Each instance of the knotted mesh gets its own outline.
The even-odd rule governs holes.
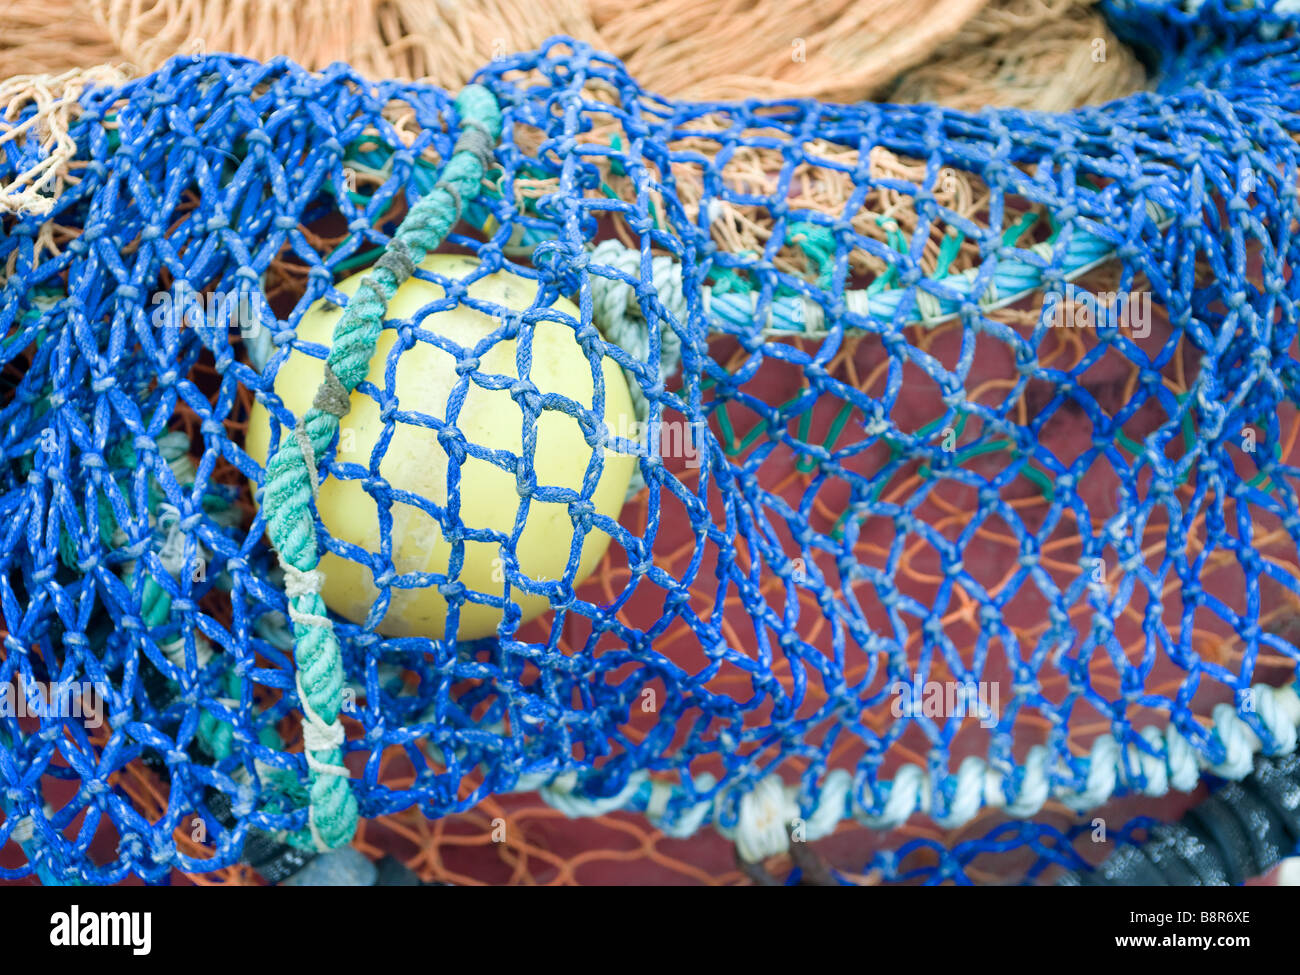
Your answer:
[[[386,425],[426,428],[455,468],[478,456],[516,477],[522,521],[545,506],[613,541],[590,580],[526,578],[505,535],[459,522],[460,478],[449,473],[446,504],[401,494],[381,477],[384,443],[367,458],[317,457],[321,476],[359,482],[379,510],[422,509],[451,541],[497,544],[507,591],[545,596],[552,610],[526,625],[509,598],[467,590],[455,573],[401,572],[388,545],[367,553],[318,531],[320,549],[369,567],[380,596],[365,623],[335,618],[349,692],[343,750],[361,817],[460,815],[495,794],[532,789],[570,816],[635,811],[671,837],[714,823],[753,860],[784,847],[791,823],[816,840],[847,819],[888,828],[919,814],[955,827],[989,806],[1030,817],[1051,800],[1086,810],[1116,795],[1194,788],[1202,770],[1244,776],[1254,752],[1295,748],[1293,601],[1297,587],[1294,108],[1300,44],[1279,14],[1204,4],[1195,18],[1168,4],[1115,7],[1111,26],[1148,44],[1163,70],[1160,90],[1061,115],[868,104],[669,102],[642,91],[617,61],[562,38],[478,74],[504,113],[495,166],[445,245],[482,263],[448,292],[414,319],[388,321],[401,346],[440,342],[430,316],[466,300],[469,283],[498,270],[538,284],[527,311],[477,302],[502,324],[491,341],[526,341],[540,320],[571,326],[599,385],[603,358],[622,366],[649,425],[643,448],[603,426],[602,411],[513,378],[483,372],[482,350],[448,346],[466,385],[510,389],[526,431],[519,455],[483,450],[446,418],[404,412],[399,387],[362,383]],[[22,839],[26,862],[0,872],[95,880],[214,871],[238,863],[248,832],[301,833],[308,775],[284,585],[250,489],[265,473],[242,447],[250,403],[260,397],[288,437],[295,419],[274,393],[274,374],[295,347],[298,320],[342,275],[374,261],[415,199],[428,192],[463,129],[449,94],[432,87],[216,56],[176,59],[152,76],[82,95],[72,176],[47,213],[3,216],[0,611],[5,629],[0,681],[102,693],[102,724],[65,714],[0,717],[1,839]],[[528,430],[544,410],[567,414],[593,445],[636,454],[644,487],[615,522],[593,511],[594,470],[577,491],[538,482]],[[386,638],[380,621],[396,591],[433,586],[454,606],[498,601],[505,616],[494,637],[465,642],[448,633]],[[40,161],[38,139],[5,143],[0,184]],[[762,252],[719,246],[746,218],[762,217]],[[202,313],[179,324],[159,317],[159,296],[194,295]],[[839,215],[803,205],[819,192],[845,194]],[[145,773],[165,785],[148,804],[130,783]],[[1047,862],[1044,828],[1015,834]],[[973,852],[1007,846],[1006,828],[990,833]],[[935,710],[924,703],[933,686],[955,696]],[[559,295],[575,299],[577,318],[551,307]]]

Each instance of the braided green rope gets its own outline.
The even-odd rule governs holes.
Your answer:
[[[411,209],[375,266],[363,279],[335,327],[323,379],[310,408],[267,464],[263,505],[270,538],[280,558],[294,637],[297,684],[303,715],[304,749],[310,771],[309,808],[310,837],[317,849],[330,850],[350,842],[359,819],[356,800],[348,784],[350,774],[342,762],[343,729],[339,720],[344,679],[340,648],[320,592],[322,581],[312,505],[318,481],[317,462],[338,432],[340,419],[349,411],[351,393],[366,376],[390,298],[426,256],[440,245],[459,217],[464,203],[477,196],[501,131],[501,113],[493,95],[484,87],[469,85],[455,100],[462,130],[438,184]]]

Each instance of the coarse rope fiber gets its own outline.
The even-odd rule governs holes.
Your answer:
[[[940,824],[962,824],[986,806],[1029,817],[1051,799],[1085,810],[1115,795],[1191,789],[1204,769],[1241,779],[1258,753],[1295,749],[1294,642],[1268,625],[1262,593],[1295,595],[1300,522],[1287,432],[1296,400],[1294,280],[1296,41],[1286,14],[1205,3],[1193,17],[1174,5],[1112,6],[1116,32],[1143,37],[1163,59],[1160,90],[1064,115],[804,101],[697,104],[646,96],[617,60],[565,39],[488,65],[474,80],[502,113],[489,173],[474,128],[493,116],[428,85],[368,82],[341,65],[321,73],[221,56],[178,59],[149,77],[85,91],[71,129],[80,175],[39,212],[3,217],[0,597],[4,681],[90,681],[105,691],[101,734],[66,716],[0,717],[5,841],[18,829],[30,862],[4,871],[96,882],[234,865],[251,830],[333,845],[349,836],[350,802],[363,820],[415,808],[430,818],[463,812],[488,796],[533,787],[570,816],[638,810],[670,836],[715,823],[753,860],[780,848],[796,820],[816,840],[846,818],[886,828],[921,814]],[[431,428],[454,463],[480,455],[517,476],[522,502],[564,505],[577,530],[609,533],[615,549],[596,588],[522,577],[499,536],[510,585],[551,599],[551,622],[524,630],[509,605],[496,638],[465,645],[448,636],[398,640],[331,616],[305,579],[321,546],[369,566],[381,589],[437,585],[452,603],[492,599],[448,577],[402,578],[386,555],[343,548],[308,517],[311,474],[361,480],[378,503],[399,503],[376,470],[334,456],[335,392],[302,419],[278,405],[272,384],[307,306],[326,296],[364,316],[363,336],[323,350],[341,386],[375,398],[388,419]],[[576,295],[580,318],[567,321],[594,366],[611,357],[639,389],[652,425],[683,421],[699,438],[698,468],[652,448],[640,460],[646,520],[633,526],[594,515],[589,494],[540,486],[527,457],[488,456],[439,418],[401,416],[397,391],[364,386],[347,364],[379,326],[430,342],[417,323],[386,322],[332,290],[340,265],[375,249],[378,295],[437,244],[475,253],[485,274],[501,270],[539,282],[538,302],[523,314],[500,308],[501,339],[526,336],[556,295]],[[1130,338],[1117,307],[1092,303],[1101,326],[1067,369],[1048,364],[1061,299],[1031,301],[1026,321],[995,308],[1021,283],[1040,297],[1087,273],[1103,244],[1119,274],[1115,294],[1150,293],[1168,329]],[[895,686],[933,679],[1007,686],[980,754],[949,763],[954,738],[986,715],[889,714]],[[238,481],[276,485],[232,437],[253,393],[276,414],[290,500],[240,518]],[[199,294],[250,294],[269,354],[258,364],[228,317],[160,328],[153,297],[183,286]],[[852,149],[850,210],[836,216],[790,207],[791,184],[813,138]],[[772,228],[760,254],[720,250],[709,227],[714,199],[769,210]],[[594,307],[611,280],[632,290],[645,341],[612,341]],[[601,443],[601,417],[563,397],[540,398],[523,377],[511,387],[524,421],[559,410]],[[730,158],[757,145],[780,159],[770,192],[736,190],[725,177]],[[120,775],[146,760],[170,781],[166,807],[147,819],[134,807]],[[1019,564],[1005,579],[987,579],[973,550],[991,519],[1014,538]],[[1065,406],[1092,427],[1092,442],[1064,459],[1044,444],[1046,422]],[[856,206],[883,189],[909,198],[908,225],[872,220],[883,240],[855,225]],[[1084,375],[1107,356],[1132,369],[1124,406],[1108,409]],[[600,223],[617,221],[641,254],[636,274],[601,259]],[[968,384],[990,344],[1006,356],[1013,382],[992,398]],[[938,201],[949,169],[986,192],[977,221]],[[967,519],[949,536],[925,506],[948,488],[965,497]],[[1034,592],[1047,622],[1028,639],[1005,621],[1020,593]],[[786,403],[756,398],[747,384],[764,368],[798,377]],[[40,140],[11,140],[0,178],[40,164]],[[872,174],[874,147],[923,167],[912,182]],[[187,468],[168,440],[181,404],[197,417]],[[925,596],[909,586],[908,539],[931,550]],[[1114,469],[1118,505],[1103,510],[1088,489],[1101,463]],[[292,264],[304,289],[274,314],[268,291]],[[201,856],[183,851],[175,836],[199,816],[212,840]],[[401,789],[377,775],[385,753],[398,752],[414,773]],[[406,104],[419,135],[408,145],[384,114],[394,100]],[[1050,552],[1063,519],[1077,536],[1071,573]],[[842,351],[880,368],[880,383],[847,381]],[[46,808],[41,777],[78,783],[62,807]],[[454,349],[466,382],[493,383],[470,350]],[[1243,578],[1240,601],[1208,583],[1227,564]],[[934,390],[926,423],[906,414],[910,389]],[[1202,721],[1192,700],[1212,684],[1228,696]],[[1239,639],[1239,655],[1217,659],[1197,636]],[[101,825],[119,837],[108,861],[87,852]],[[1083,748],[1071,737],[1083,710],[1104,723]],[[589,142],[582,135],[614,115],[621,141]],[[453,486],[438,521],[461,540]],[[72,229],[56,254],[39,244],[50,224]],[[949,628],[960,608],[978,631],[966,645]],[[442,281],[448,294],[421,315],[459,304],[465,286]],[[1136,616],[1143,639],[1136,654],[1116,634]],[[1256,671],[1271,654],[1290,674],[1264,682]],[[1048,391],[1028,416],[1018,408],[1031,382]],[[211,815],[211,790],[228,799],[233,826]],[[1014,503],[1032,483],[1043,520]],[[1149,679],[1160,661],[1179,673],[1171,688]],[[664,335],[680,352],[677,374],[665,374]],[[538,197],[517,191],[523,178],[554,184]],[[674,531],[688,559],[659,558]],[[611,178],[630,181],[634,193],[603,193]],[[731,410],[751,417],[743,445]],[[659,708],[634,716],[650,687]],[[359,195],[347,168],[372,180]]]
[[[1119,42],[1089,0],[952,0],[918,17],[912,0],[859,1],[829,10],[821,2],[801,9],[759,1],[721,9],[694,1],[644,4],[520,4],[505,0],[450,5],[426,2],[337,3],[332,0],[244,0],[188,0],[178,8],[171,4],[15,0],[0,13],[0,78],[0,117],[12,117],[34,100],[41,110],[25,119],[49,149],[37,171],[18,174],[0,188],[0,211],[46,206],[41,187],[72,179],[66,134],[79,91],[89,81],[107,85],[158,66],[169,57],[220,50],[264,60],[284,55],[311,69],[343,61],[371,79],[419,79],[457,90],[484,61],[535,47],[552,34],[570,35],[626,59],[644,88],[666,95],[704,99],[789,96],[936,103],[971,110],[990,105],[1060,111],[1127,95],[1145,85],[1145,71],[1130,47]],[[753,248],[756,234],[771,232],[768,220],[748,213],[739,217],[738,249]],[[832,214],[844,203],[833,194],[812,204]],[[23,134],[10,130],[0,136],[7,141]]]
[[[1020,50],[1033,49],[1032,29],[1039,24],[1077,22],[1091,0],[934,0],[919,17],[915,0],[834,0],[777,4],[767,0],[747,0],[721,5],[700,0],[638,1],[562,0],[542,5],[510,0],[212,0],[92,0],[88,2],[12,0],[0,14],[0,77],[64,71],[108,63],[127,63],[140,73],[154,70],[172,56],[224,51],[266,60],[282,54],[313,70],[344,60],[369,78],[425,79],[453,90],[464,84],[483,62],[533,48],[555,33],[569,35],[620,56],[647,89],[674,96],[717,100],[739,96],[781,97],[794,94],[846,101],[867,97],[933,55],[937,46],[959,35],[980,39],[985,46],[1012,50],[1004,28],[1014,26]],[[1103,25],[1087,36],[1109,38]]]

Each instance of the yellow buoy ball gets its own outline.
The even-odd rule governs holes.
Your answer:
[[[448,499],[448,457],[434,429],[398,420],[378,469],[389,486],[445,506]],[[592,369],[570,326],[541,320],[534,328],[529,379],[541,394],[558,393],[589,409],[595,408]],[[398,355],[391,394],[399,410],[446,420],[450,394],[460,380],[452,353],[420,340]],[[489,529],[510,536],[521,501],[514,475],[483,459],[467,456],[460,471],[460,519],[467,529]],[[575,532],[567,504],[540,502],[534,495],[528,502],[525,525],[515,551],[521,573],[534,581],[558,580],[566,568]],[[537,422],[534,467],[538,486],[580,489],[593,451],[575,418],[554,410],[543,410]],[[523,412],[508,389],[488,390],[471,380],[455,424],[468,442],[522,456]],[[359,481],[328,477],[321,483],[316,503],[324,527],[334,536],[373,554],[381,551],[378,504]],[[452,549],[435,518],[417,507],[395,500],[392,505],[392,560],[395,573],[447,573]],[[325,578],[321,595],[330,609],[355,622],[363,622],[379,594],[369,566],[323,551],[320,566]],[[390,607],[377,629],[387,635],[441,638],[445,634],[448,605],[435,585],[416,589],[392,588]],[[340,425],[337,460],[367,466],[383,428],[377,401],[357,390]],[[305,415],[323,377],[323,361],[295,348],[274,377],[275,391],[295,417]],[[501,324],[497,320],[462,303],[451,309],[426,315],[417,325],[470,351]],[[500,597],[506,578],[500,545],[467,540],[459,579],[468,590]],[[603,453],[603,468],[592,501],[597,512],[616,519],[634,470],[635,456],[595,448]],[[515,310],[529,309],[536,295],[535,283],[501,271],[471,283],[469,296]],[[623,436],[635,428],[635,415],[623,371],[611,358],[602,360],[606,427]],[[401,285],[388,306],[387,319],[415,320],[421,309],[444,295],[441,286],[413,277]],[[305,312],[296,331],[300,339],[328,347],[342,309],[321,300]],[[493,634],[502,618],[501,609],[467,601],[461,607],[457,637],[466,641]],[[265,468],[273,421],[264,405],[255,402],[250,417],[245,449]],[[480,373],[517,378],[516,341],[498,341],[480,360]],[[610,536],[594,527],[583,538],[575,585],[590,574],[608,547]],[[381,331],[366,379],[380,390],[386,390],[385,367],[399,334],[392,328]],[[479,266],[476,258],[434,254],[421,267],[446,278],[465,278]],[[547,597],[525,593],[516,587],[510,593],[526,621],[547,611]],[[352,297],[365,272],[341,281],[337,290]],[[552,306],[576,320],[580,311],[561,298]]]

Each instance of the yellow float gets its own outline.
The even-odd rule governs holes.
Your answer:
[[[435,429],[398,421],[378,469],[389,486],[445,507],[448,494],[448,458]],[[559,393],[592,410],[595,399],[591,366],[569,325],[541,320],[534,328],[529,377],[540,393]],[[394,383],[399,409],[445,420],[448,400],[459,379],[454,355],[430,343],[418,341],[398,356]],[[459,520],[468,528],[511,534],[521,500],[514,473],[469,455],[461,468]],[[521,574],[537,582],[559,579],[568,563],[574,532],[567,504],[541,502],[529,499],[525,525],[515,551]],[[593,451],[575,418],[555,410],[543,410],[537,422],[534,467],[538,485],[580,490]],[[371,553],[380,553],[379,505],[358,480],[324,478],[315,502],[323,525],[331,535]],[[524,414],[507,389],[487,390],[471,381],[455,424],[468,442],[521,456]],[[452,549],[436,519],[418,507],[392,502],[392,562],[395,573],[447,573]],[[380,594],[369,566],[325,551],[319,564],[325,578],[321,594],[329,609],[355,622],[363,622]],[[392,589],[391,603],[377,630],[390,636],[442,637],[449,606],[435,585],[417,589]],[[337,459],[366,467],[383,428],[377,401],[359,390],[354,392],[349,413],[341,419]],[[323,361],[295,348],[274,377],[275,392],[295,416],[306,414],[323,374]],[[471,350],[501,323],[462,302],[452,309],[427,315],[417,325]],[[469,590],[500,597],[506,578],[499,545],[467,540],[459,581]],[[605,459],[592,503],[599,513],[616,519],[634,469],[635,457],[599,448]],[[469,296],[518,311],[530,308],[536,296],[534,282],[500,271],[471,283]],[[602,360],[606,426],[616,434],[635,429],[635,414],[622,370],[611,358]],[[388,320],[416,320],[421,309],[444,295],[439,285],[413,277],[402,284],[388,305]],[[304,314],[296,331],[301,340],[328,347],[342,309],[320,300]],[[466,601],[461,608],[456,638],[475,639],[494,633],[503,615],[497,607]],[[245,449],[265,467],[273,422],[261,401],[252,406]],[[480,372],[517,378],[515,341],[499,341],[480,359]],[[479,267],[476,258],[435,253],[420,266],[445,278],[465,278]],[[590,574],[606,550],[611,537],[594,527],[584,536],[575,586]],[[398,331],[385,328],[378,340],[366,380],[381,390],[386,388],[385,369]],[[513,588],[509,594],[527,621],[548,610],[548,598]],[[365,272],[338,283],[338,290],[351,297]],[[552,306],[576,320],[580,311],[561,298]]]

